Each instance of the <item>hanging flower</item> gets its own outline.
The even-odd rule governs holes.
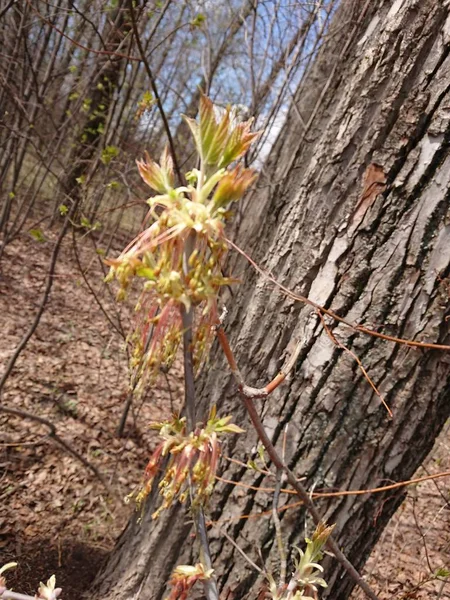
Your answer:
[[[231,416],[218,418],[216,414],[216,408],[212,407],[207,423],[203,427],[199,426],[191,433],[187,433],[186,418],[174,415],[172,420],[153,424],[152,428],[158,430],[161,440],[153,453],[145,470],[142,487],[135,497],[138,508],[142,508],[144,501],[152,489],[157,475],[162,469],[163,462],[168,458],[164,471],[163,477],[158,484],[158,491],[162,499],[162,505],[153,513],[153,518],[157,518],[162,511],[170,507],[174,500],[185,502],[190,488],[192,505],[204,505],[212,493],[220,454],[220,438],[226,433],[243,433],[242,429],[236,425],[230,423]]]
[[[222,271],[227,252],[224,228],[228,213],[227,206],[240,198],[257,177],[252,170],[237,167],[227,172],[226,167],[245,153],[258,134],[250,132],[251,122],[235,124],[228,109],[221,119],[217,120],[212,103],[205,95],[201,96],[199,122],[186,118],[194,137],[201,161],[201,170],[194,169],[186,175],[189,185],[174,188],[174,173],[172,160],[167,149],[163,152],[159,165],[146,154],[145,159],[136,163],[144,181],[158,194],[148,200],[150,226],[140,233],[117,258],[105,261],[111,268],[107,280],[116,278],[120,286],[118,298],[123,299],[134,282],[141,281],[141,293],[136,307],[137,317],[135,331],[129,338],[133,346],[132,364],[141,390],[148,381],[152,382],[162,369],[170,369],[182,338],[181,308],[188,310],[194,306],[197,317],[193,332],[193,350],[196,370],[206,361],[214,335],[218,309],[217,304],[221,289],[236,282],[234,278],[224,276]]]
[[[170,595],[165,600],[187,600],[189,593],[198,581],[206,581],[212,578],[214,570],[212,569],[206,569],[203,564],[198,563],[194,566],[188,565],[180,565],[175,568],[170,579],[169,584],[172,588]]]

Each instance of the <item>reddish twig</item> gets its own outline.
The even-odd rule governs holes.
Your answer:
[[[238,385],[245,407],[259,439],[263,445],[275,467],[285,473],[286,479],[296,492],[298,496],[310,514],[315,524],[318,525],[323,521],[306,489],[289,468],[278,454],[267,433],[262,423],[253,401],[254,397],[261,397],[261,394],[254,396],[254,391],[261,392],[245,385],[221,324],[217,328],[218,337]],[[371,588],[340,549],[334,538],[330,536],[327,543],[328,548],[355,583],[360,587],[371,600],[379,600]]]
[[[427,481],[431,481],[447,477],[450,477],[450,471],[446,471],[437,474],[424,476],[379,487],[359,490],[345,490],[333,492],[313,492],[311,495],[313,499],[321,498],[364,495],[369,494],[379,493],[421,483]],[[254,486],[238,481],[231,480],[217,476],[216,479],[221,482],[234,485],[261,492],[274,493],[276,488],[270,487],[266,487]],[[290,489],[282,488],[279,492],[294,495],[297,493]],[[295,505],[290,505],[291,507],[298,506],[297,502]],[[287,507],[283,507],[283,510]]]
[[[364,326],[354,324],[330,310],[301,295],[296,294],[277,281],[275,277],[265,271],[246,253],[230,240],[226,239],[228,245],[244,256],[257,272],[270,281],[290,298],[303,303],[312,307],[323,315],[327,315],[339,322],[347,326],[354,331],[361,332],[371,336],[383,339],[391,342],[410,347],[450,351],[450,346],[448,345],[421,342],[399,338],[378,332]]]
[[[368,382],[372,388],[374,392],[379,398],[381,402],[386,409],[390,417],[393,418],[393,414],[386,402],[373,381],[368,374],[361,361],[357,355],[353,351],[346,347],[343,343],[339,341],[327,325],[323,316],[321,312],[318,309],[317,312],[325,331],[335,345],[343,350],[353,358],[356,362],[364,377]]]

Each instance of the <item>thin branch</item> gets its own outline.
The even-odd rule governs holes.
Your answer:
[[[4,9],[0,12],[0,19],[4,16],[9,9],[15,4],[17,0],[10,0],[9,4],[6,5]]]
[[[292,299],[313,307],[316,311],[329,316],[335,320],[347,326],[353,330],[359,332],[391,342],[410,347],[450,351],[450,346],[448,345],[414,341],[383,334],[361,325],[356,325],[339,316],[331,310],[323,307],[311,300],[301,295],[296,294],[278,282],[271,274],[266,272],[253,261],[247,253],[246,253],[230,240],[228,239],[225,241],[234,249],[247,259],[256,271],[271,282],[288,296]]]
[[[374,488],[355,490],[346,490],[331,492],[315,492],[311,495],[314,499],[319,498],[325,498],[349,496],[355,496],[369,494],[380,493],[418,484],[426,481],[430,481],[443,478],[450,477],[450,471],[446,471],[439,473],[425,476]],[[227,484],[234,484],[234,485],[261,492],[274,493],[276,488],[270,487],[265,487],[253,486],[239,481],[235,481],[216,476],[217,480]],[[280,493],[295,495],[297,493],[291,489],[281,488]],[[278,511],[284,510],[284,506],[283,508]],[[305,478],[300,478],[299,481]]]
[[[97,55],[105,55],[118,58],[124,58],[131,61],[141,62],[141,58],[128,55],[114,51],[102,50],[96,50],[92,48],[87,47],[70,37],[45,18],[38,10],[33,7],[30,0],[25,0],[33,12],[44,22],[63,37],[67,39],[70,43],[83,50]]]
[[[86,459],[74,448],[57,433],[56,426],[50,421],[44,418],[34,414],[2,404],[0,404],[0,412],[14,415],[23,418],[32,420],[46,426],[49,430],[48,437],[52,438],[70,454],[78,460],[87,468],[92,471],[104,487],[110,496],[119,500],[118,496],[108,484],[103,476],[96,466],[91,463]]]
[[[187,429],[189,433],[194,432],[196,425],[195,386],[194,377],[193,354],[193,342],[194,306],[187,309],[182,304],[181,311],[183,330],[183,346],[184,368],[185,392],[185,402],[187,421]],[[192,507],[197,538],[200,543],[200,560],[207,570],[212,569],[212,563],[204,513],[202,507]],[[207,600],[219,600],[219,595],[215,578],[211,577],[202,582]],[[188,261],[194,249],[195,239],[195,233],[192,233],[187,239],[183,256],[183,271],[185,274],[189,272],[189,266]]]
[[[78,252],[78,248],[76,238],[76,231],[73,227],[72,234],[73,247],[74,249],[74,254],[79,271],[90,293],[93,297],[97,305],[105,317],[112,327],[115,332],[125,341],[126,339],[126,335],[120,322],[117,325],[110,316],[98,297],[94,289],[91,285],[88,279],[87,274],[82,266],[80,257]]]
[[[368,382],[372,388],[375,394],[379,397],[380,401],[386,409],[390,417],[393,418],[393,414],[380,392],[373,381],[368,374],[361,361],[357,355],[351,350],[341,342],[335,336],[326,323],[322,314],[318,309],[317,313],[320,319],[325,331],[335,345],[343,350],[353,358],[356,362],[364,377]]]
[[[68,229],[69,225],[78,205],[78,199],[73,204],[68,214],[57,239],[54,245],[52,253],[44,290],[38,310],[33,321],[12,355],[7,364],[4,372],[0,380],[0,394],[4,386],[15,365],[17,360],[36,330],[39,324],[49,299],[53,284],[57,260],[63,239]]]
[[[263,575],[265,575],[264,571],[253,561],[225,531],[220,528],[215,524],[216,529],[218,530],[220,534],[224,536],[241,555],[256,571]]]
[[[194,431],[196,424],[195,389],[192,349],[193,339],[192,340],[193,311],[192,307],[188,312],[183,305],[181,311],[183,330],[183,348],[185,395],[185,402],[188,432]]]
[[[292,486],[310,514],[315,524],[319,525],[322,521],[321,517],[305,487],[298,480],[279,455],[272,443],[262,423],[253,401],[253,396],[245,393],[246,386],[242,386],[242,381],[238,378],[236,378],[243,401],[245,407],[260,440],[264,446],[272,462],[276,468],[281,470],[285,473],[287,481]],[[372,600],[378,600],[378,598],[371,588],[340,549],[333,537],[330,536],[327,543],[329,549],[348,574],[354,581],[366,594]],[[223,330],[222,325],[218,326],[218,334],[221,330],[224,334],[219,336],[219,341],[227,357],[232,357],[232,361],[230,365],[234,376],[238,369],[227,339]]]
[[[280,518],[278,512],[278,504],[281,487],[283,471],[281,469],[277,469],[277,481],[273,496],[272,517],[274,522],[276,534],[276,539],[280,562],[280,580],[279,584],[282,588],[286,583],[287,563],[286,553],[283,541]]]
[[[223,327],[219,325],[216,330],[217,336],[222,346],[232,372],[239,385],[239,389],[248,397],[254,398],[262,398],[267,396],[277,388],[286,378],[289,373],[295,365],[303,345],[303,341],[298,342],[292,354],[280,371],[272,381],[263,388],[254,388],[245,384],[243,377],[238,367],[228,343]]]
[[[133,0],[128,0],[128,4],[130,13],[132,27],[137,46],[145,69],[149,78],[153,93],[161,116],[168,141],[175,171],[180,185],[183,183],[183,178],[179,166],[176,154],[175,147],[171,133],[170,128],[158,91],[152,71],[144,51],[137,26],[136,19],[134,11]]]

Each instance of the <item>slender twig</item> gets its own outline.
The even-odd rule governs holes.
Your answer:
[[[257,272],[270,281],[288,297],[292,299],[303,303],[312,307],[323,315],[327,315],[346,326],[355,331],[364,333],[368,335],[409,347],[450,351],[450,345],[438,344],[417,341],[400,338],[375,331],[362,325],[356,325],[341,317],[331,310],[326,308],[303,296],[295,293],[290,290],[277,281],[275,277],[263,269],[245,252],[236,245],[231,240],[227,239],[227,244],[241,254],[252,266]]]
[[[286,581],[287,563],[286,553],[283,541],[280,519],[278,513],[278,505],[282,481],[283,470],[277,468],[277,479],[273,497],[272,513],[276,534],[276,539],[280,562],[280,586],[283,587]]]
[[[119,319],[118,324],[116,324],[111,316],[110,316],[100,300],[94,289],[90,283],[85,270],[82,265],[78,250],[76,238],[76,231],[73,227],[72,233],[72,237],[74,253],[75,259],[80,273],[89,291],[93,297],[96,303],[103,314],[112,327],[121,337],[124,341],[126,339],[126,335]]]
[[[293,487],[299,497],[310,514],[315,524],[319,525],[322,521],[321,517],[306,489],[284,462],[273,445],[262,423],[257,410],[253,401],[254,395],[246,395],[247,386],[242,384],[242,376],[236,378],[236,372],[240,374],[235,360],[224,331],[220,324],[218,327],[218,337],[227,359],[232,358],[230,365],[231,370],[235,376],[243,401],[245,407],[259,438],[275,467],[283,471],[289,484]],[[354,581],[366,594],[372,600],[378,600],[378,598],[371,588],[340,549],[333,537],[330,536],[327,543],[329,549],[348,574]]]
[[[255,570],[261,574],[265,574],[264,572],[240,547],[227,533],[225,530],[223,530],[216,525],[215,524],[215,528],[219,531],[220,534],[224,536],[241,555]]]
[[[203,508],[200,507],[193,512],[196,513],[196,525],[197,533],[200,543],[200,560],[207,570],[212,569],[212,563],[206,527],[206,523]],[[205,593],[207,600],[219,600],[217,585],[215,578],[211,577],[203,582]]]
[[[87,468],[93,472],[110,496],[120,500],[117,494],[114,492],[96,466],[91,463],[86,459],[74,448],[57,433],[56,426],[50,421],[44,418],[34,414],[2,404],[0,404],[0,412],[2,412],[38,422],[45,426],[49,429],[48,436],[54,440]]]
[[[181,311],[183,330],[183,348],[184,370],[185,398],[185,403],[188,432],[195,430],[196,420],[195,393],[194,374],[193,366],[192,345],[193,307],[188,312],[183,305]]]
[[[193,353],[193,341],[194,307],[192,306],[188,309],[182,304],[181,311],[183,330],[183,346],[184,368],[185,392],[185,406],[187,421],[187,428],[189,433],[193,432],[196,426],[195,385],[194,376]],[[193,506],[192,509],[197,537],[200,543],[200,558],[201,562],[207,570],[212,569],[212,563],[206,527],[206,523],[203,508]],[[211,577],[203,581],[204,590],[207,600],[219,600],[217,585],[215,578]],[[183,257],[183,270],[186,276],[189,270],[189,266],[188,262],[194,248],[195,240],[195,233],[192,233],[186,241]]]
[[[441,584],[438,591],[438,595],[436,596],[436,600],[440,600],[443,596],[444,588],[448,582],[448,577],[445,577],[441,582]]]
[[[239,390],[243,392],[247,397],[256,398],[262,398],[267,396],[275,390],[286,378],[289,373],[295,365],[303,345],[303,340],[298,342],[292,354],[288,359],[285,364],[275,378],[262,388],[256,388],[246,385],[243,377],[237,365],[222,326],[218,325],[216,329],[217,336],[224,352],[233,375],[239,386]]]
[[[427,564],[429,570],[429,574],[433,576],[434,570],[431,564],[430,558],[427,545],[426,534],[422,529],[416,511],[417,498],[412,496],[412,509],[413,517],[415,524],[423,543],[423,547]]]
[[[11,0],[0,13],[0,19],[2,18],[11,7],[18,0]]]
[[[356,490],[346,490],[331,492],[315,492],[312,494],[313,498],[324,498],[335,497],[352,496],[379,493],[417,484],[426,481],[430,481],[441,478],[450,477],[450,471],[445,471],[440,473],[424,476],[417,478],[399,482],[380,487]],[[232,484],[261,492],[274,493],[276,488],[270,487],[253,486],[243,482],[230,480],[216,475],[217,480],[227,484]],[[297,493],[290,489],[281,488],[280,493],[295,495]],[[260,469],[260,472],[266,475],[274,475]],[[249,468],[244,462],[242,466]],[[230,460],[227,456],[223,458]],[[299,481],[306,479],[300,478]],[[284,510],[284,507],[278,510]]]
[[[70,37],[45,18],[39,11],[34,8],[30,0],[25,0],[32,10],[40,19],[72,44],[81,49],[87,52],[92,53],[96,55],[104,55],[113,57],[118,58],[123,58],[132,61],[140,62],[142,58],[132,56],[115,51],[99,50],[87,47]]]
[[[155,81],[152,71],[144,51],[137,26],[134,10],[134,4],[133,0],[128,0],[128,4],[129,8],[132,27],[139,53],[150,81],[151,87],[161,116],[168,141],[175,171],[177,175],[180,185],[183,183],[183,179],[178,162],[174,143],[170,128]]]
[[[65,220],[58,237],[54,245],[50,260],[49,270],[47,274],[45,287],[38,310],[28,330],[22,338],[8,362],[4,372],[0,380],[0,394],[20,355],[26,346],[36,330],[39,324],[49,299],[53,284],[57,260],[62,242],[65,236],[74,214],[78,206],[79,201],[77,199],[73,204]]]
[[[319,310],[317,313],[320,319],[325,331],[335,345],[343,350],[353,358],[356,362],[365,379],[369,383],[373,390],[375,394],[379,397],[380,401],[386,409],[390,417],[393,418],[393,414],[390,408],[387,404],[384,398],[367,372],[358,356],[344,344],[338,340],[326,323],[324,317]]]

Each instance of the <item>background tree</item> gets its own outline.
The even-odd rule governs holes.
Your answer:
[[[382,1],[344,4],[337,10],[330,36],[295,95],[293,104],[241,226],[238,242],[264,269],[292,291],[326,308],[358,327],[370,327],[384,335],[443,344],[448,340],[447,310],[449,178],[449,43],[446,34],[450,5],[426,0]],[[260,387],[276,374],[290,348],[299,338],[304,342],[293,379],[267,399],[258,401],[263,423],[277,448],[285,444],[286,461],[309,489],[358,490],[409,478],[425,456],[450,412],[447,398],[449,385],[447,354],[396,343],[358,331],[326,315],[322,321],[312,307],[288,297],[240,259],[232,271],[243,270],[244,284],[226,302],[229,312],[226,328],[248,384]],[[248,424],[248,433],[227,448],[228,457],[244,461],[242,467],[225,461],[222,478],[241,483],[218,483],[211,519],[213,523],[211,553],[224,597],[254,598],[262,588],[257,574],[223,535],[224,530],[256,563],[261,557],[275,569],[278,563],[273,522],[256,515],[272,509],[272,495],[256,489],[266,484],[265,475],[244,465],[257,458],[256,435]],[[167,516],[151,522],[151,498],[141,525],[133,517],[96,585],[95,598],[145,596],[161,599],[171,570],[178,563],[189,563],[195,555],[187,542],[192,524],[178,505]],[[391,490],[383,494],[350,495],[319,499],[316,505],[328,522],[336,524],[337,537],[352,563],[361,567],[404,493]],[[219,349],[201,382],[205,408],[214,402],[241,425],[248,419]],[[291,548],[312,526],[304,510],[300,507],[279,513],[285,538]],[[326,576],[329,586],[325,596],[341,600],[348,598],[354,583],[343,575],[338,564],[330,556]],[[351,353],[358,356],[395,415],[391,420]],[[317,80],[326,82],[318,90]]]

